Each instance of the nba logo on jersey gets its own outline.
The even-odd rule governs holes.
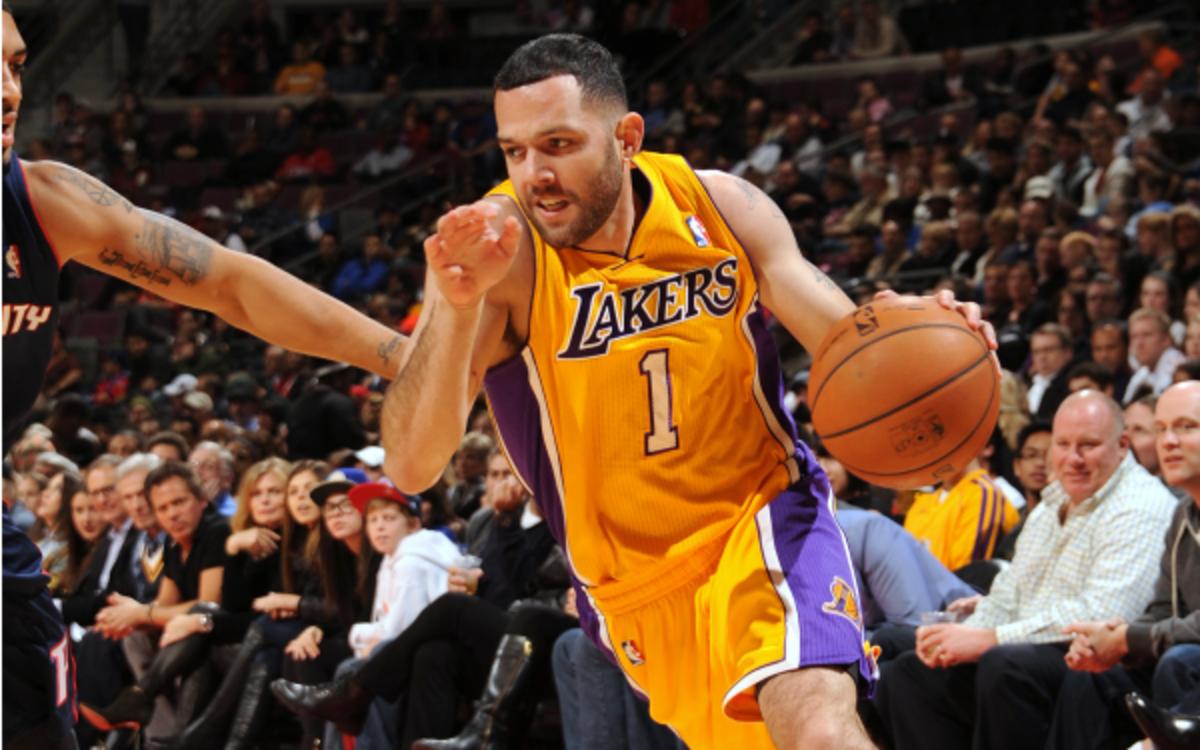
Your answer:
[[[9,278],[21,278],[21,264],[17,244],[11,244],[5,253],[5,264],[7,268],[6,276]]]
[[[706,229],[698,217],[694,215],[687,215],[686,222],[693,236],[698,247],[708,247],[712,245]]]
[[[636,645],[632,640],[624,640],[621,645],[626,657],[633,666],[640,666],[644,664],[645,660],[642,654]]]

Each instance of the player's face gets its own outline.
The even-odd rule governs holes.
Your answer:
[[[499,141],[514,188],[526,216],[549,244],[558,247],[578,246],[593,238],[601,242],[608,233],[615,235],[616,227],[605,228],[613,214],[624,185],[624,169],[620,154],[621,145],[615,135],[616,119],[600,105],[583,101],[578,81],[572,76],[562,75],[496,94],[495,105]]]
[[[1154,423],[1158,455],[1163,477],[1169,485],[1185,488],[1196,498],[1200,485],[1200,381],[1188,381],[1173,386],[1164,392],[1157,402]]]
[[[8,165],[15,136],[15,128],[22,96],[22,77],[25,67],[27,53],[25,43],[18,30],[12,14],[3,12],[3,33],[2,40],[4,64],[3,75],[3,122],[2,139],[4,164]]]

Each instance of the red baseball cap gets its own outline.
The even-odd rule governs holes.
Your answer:
[[[398,504],[406,511],[417,518],[421,518],[421,497],[405,494],[388,482],[379,481],[360,484],[350,488],[348,494],[350,502],[361,514],[365,515],[367,506],[373,499],[383,499],[392,501]]]

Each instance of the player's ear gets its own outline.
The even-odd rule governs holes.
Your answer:
[[[645,123],[641,115],[635,112],[628,112],[617,121],[615,135],[619,142],[622,156],[629,160],[641,150],[645,131]]]

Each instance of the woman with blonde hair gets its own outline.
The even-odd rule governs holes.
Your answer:
[[[1006,442],[1011,449],[1015,449],[1019,432],[1032,421],[1027,408],[1028,400],[1026,388],[1019,378],[1009,371],[1001,370],[999,415],[997,424]]]

